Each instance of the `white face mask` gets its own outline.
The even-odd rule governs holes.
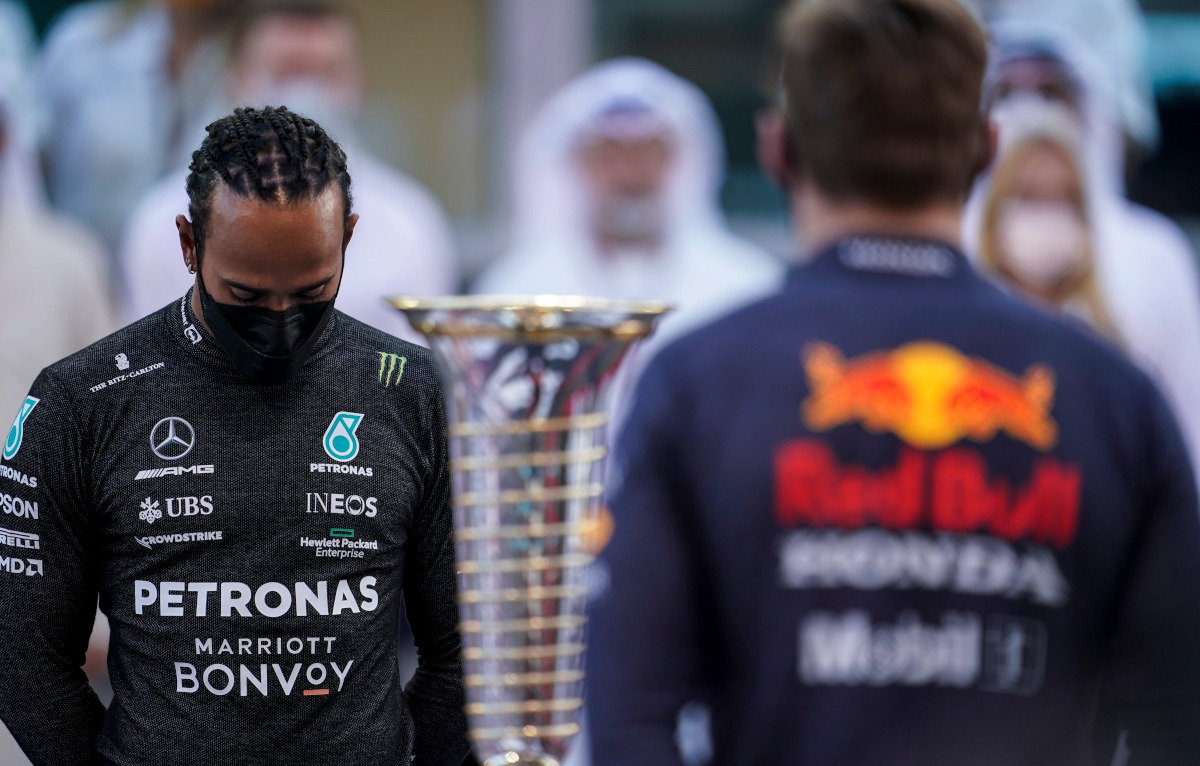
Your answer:
[[[612,197],[598,202],[595,211],[595,225],[600,233],[618,242],[636,242],[657,240],[662,236],[666,223],[662,199],[657,193],[648,195]]]
[[[1028,287],[1043,290],[1056,288],[1065,280],[1080,274],[1090,266],[1087,229],[1079,211],[1070,204],[1021,201],[1013,201],[1004,205],[1000,212],[997,223],[998,254],[1002,262]]]

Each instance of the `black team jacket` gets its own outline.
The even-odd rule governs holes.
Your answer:
[[[444,407],[437,375],[428,352],[337,313],[295,379],[280,386],[255,386],[241,378],[191,312],[189,296],[43,371],[8,434],[0,470],[0,715],[35,766],[82,766],[95,762],[120,766],[347,763],[356,765],[458,764],[466,753]],[[81,667],[98,598],[111,624],[110,671],[114,700],[106,712],[90,689]],[[418,645],[420,669],[405,688],[398,674],[397,637],[402,598]]]

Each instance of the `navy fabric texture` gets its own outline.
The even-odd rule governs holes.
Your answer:
[[[611,584],[593,603],[589,661],[589,706],[595,766],[680,763],[674,737],[678,712],[692,699],[712,706],[714,763],[729,766],[787,763],[793,766],[1079,766],[1111,762],[1093,754],[1095,709],[1102,705],[1127,734],[1133,764],[1200,764],[1200,523],[1194,479],[1172,413],[1146,376],[1087,330],[1023,304],[977,275],[960,252],[936,242],[860,238],[843,241],[792,273],[783,290],[671,345],[654,361],[640,383],[612,470],[609,501],[617,526],[602,560]]]

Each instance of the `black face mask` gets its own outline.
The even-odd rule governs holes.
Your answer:
[[[204,317],[217,343],[238,372],[252,383],[263,385],[276,385],[284,383],[294,377],[311,353],[333,313],[334,300],[302,304],[281,312],[258,307],[223,304],[215,301],[199,278]]]

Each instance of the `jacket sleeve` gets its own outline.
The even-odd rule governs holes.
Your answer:
[[[50,373],[40,374],[7,436],[0,472],[0,638],[0,716],[34,766],[85,766],[92,763],[94,744],[104,716],[103,707],[91,689],[82,667],[95,615],[99,574],[89,523],[88,463],[74,411],[62,386]]]
[[[1132,756],[1129,766],[1166,766],[1200,762],[1200,535],[1200,509],[1187,451],[1168,407],[1155,391],[1146,396],[1150,411],[1145,460],[1146,503],[1108,655],[1107,686],[1122,727],[1128,731],[1128,743]]]
[[[416,515],[405,559],[404,588],[407,613],[417,649],[418,668],[405,690],[415,727],[414,766],[458,766],[470,749],[466,737],[465,700],[460,653],[461,645],[458,623],[456,576],[445,416],[440,390],[435,390],[431,475],[424,500]]]
[[[588,715],[595,766],[669,766],[682,763],[675,741],[677,718],[686,702],[706,698],[707,684],[698,625],[700,582],[697,552],[686,534],[687,491],[678,471],[678,446],[684,442],[679,423],[686,422],[685,402],[667,381],[661,357],[644,375],[617,446],[616,460],[610,469],[609,502],[615,524],[613,538],[596,565],[609,573],[609,588],[592,602],[588,662]]]

